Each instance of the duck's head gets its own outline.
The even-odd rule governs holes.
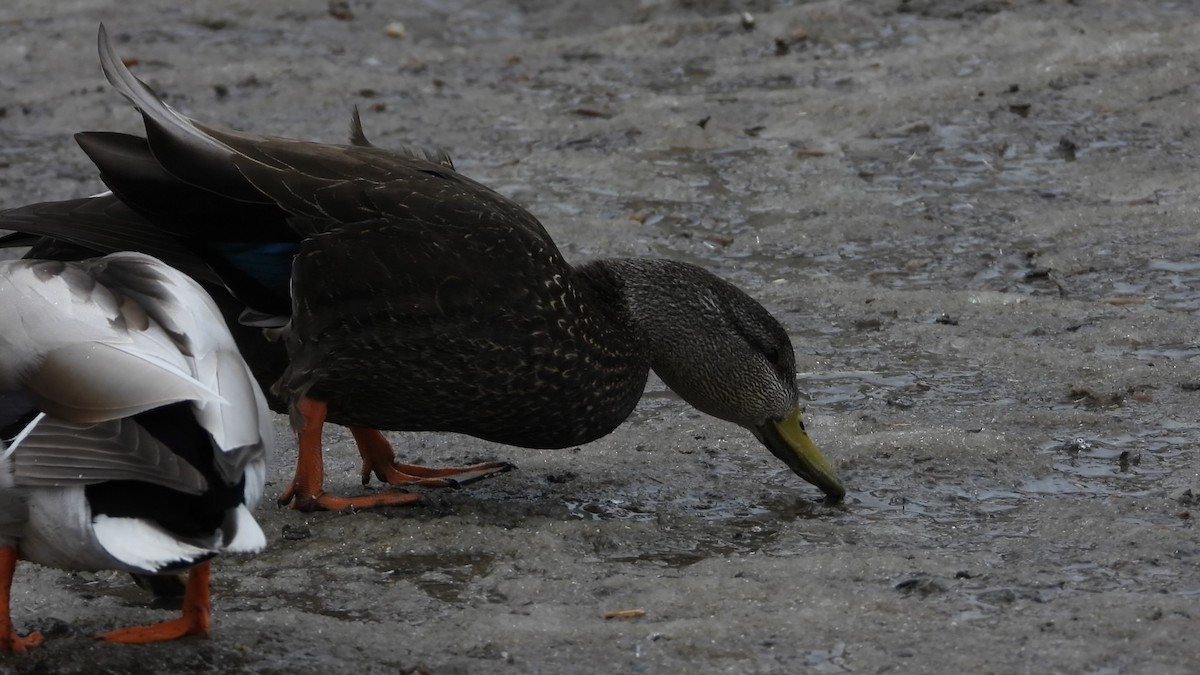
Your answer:
[[[651,367],[670,388],[700,411],[744,427],[800,477],[821,489],[831,501],[840,501],[846,493],[833,468],[809,438],[802,420],[793,347],[785,330],[762,305],[731,284],[693,265],[666,260],[627,261],[639,270],[623,272],[629,309],[647,344]]]

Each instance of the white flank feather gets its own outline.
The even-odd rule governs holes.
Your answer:
[[[141,519],[97,515],[93,522],[93,529],[96,539],[110,555],[125,564],[144,570],[149,573],[158,573],[169,564],[191,563],[211,555],[214,551],[194,546],[179,540],[151,522]]]
[[[244,505],[240,505],[235,511],[235,537],[229,544],[223,548],[223,552],[238,553],[256,553],[263,550],[266,546],[266,540],[265,535],[249,511]]]
[[[247,463],[244,470],[245,482],[243,490],[243,503],[247,509],[253,509],[257,507],[263,495],[265,484],[266,463],[264,458]],[[269,447],[266,440],[269,436],[264,435],[264,446]],[[267,409],[264,402],[263,410]],[[266,433],[270,432],[269,428]]]

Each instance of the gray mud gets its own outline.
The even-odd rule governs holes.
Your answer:
[[[120,574],[73,574],[23,565],[13,586],[16,623],[48,634],[37,653],[0,659],[7,672],[506,673],[1197,673],[1200,545],[1194,522],[1199,510],[1200,264],[1196,190],[1200,152],[1195,113],[1200,69],[1196,8],[1185,2],[1056,1],[686,2],[355,2],[341,21],[321,2],[57,2],[6,0],[0,16],[0,205],[83,196],[103,189],[70,134],[83,129],[138,131],[140,119],[98,74],[95,27],[105,20],[123,55],[178,108],[205,121],[271,134],[339,142],[356,103],[376,144],[442,146],[464,172],[524,204],[543,221],[569,259],[647,254],[695,261],[748,289],[787,325],[797,348],[811,431],[851,490],[844,507],[829,507],[741,430],[699,415],[655,382],[628,423],[602,441],[563,451],[521,450],[448,434],[395,434],[401,456],[438,465],[491,457],[515,461],[521,470],[462,490],[431,492],[428,507],[307,515],[265,504],[258,512],[272,543],[263,556],[219,560],[214,575],[215,632],[212,639],[134,648],[95,643],[93,633],[170,616]],[[348,433],[329,431],[327,488],[362,494]],[[283,421],[267,494],[276,495],[289,480],[295,449]],[[637,608],[644,617],[604,620],[605,611]],[[403,37],[385,35],[389,22],[403,23]]]

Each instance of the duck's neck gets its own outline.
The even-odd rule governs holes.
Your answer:
[[[634,258],[595,261],[579,268],[582,276],[598,280],[592,285],[607,288],[608,304],[619,309],[617,318],[636,342],[636,351],[673,392],[698,409],[723,419],[733,419],[725,403],[731,379],[739,377],[737,366],[742,341],[736,321],[731,321],[731,307],[741,307],[743,313],[767,312],[734,287],[697,266],[667,259]]]
[[[622,423],[632,411],[642,396],[650,369],[650,355],[646,352],[645,338],[629,308],[630,279],[623,260],[596,260],[573,268],[570,287],[574,291],[564,298],[564,303],[577,305],[571,313],[577,318],[573,328],[559,326],[573,335],[576,344],[572,358],[578,365],[580,373],[587,373],[585,387],[571,395],[589,411],[578,418],[589,421],[576,431],[580,436],[573,443],[582,443],[604,436]]]
[[[638,399],[644,387],[648,371],[652,367],[669,385],[675,378],[675,370],[689,368],[688,344],[679,338],[702,313],[690,305],[699,297],[688,276],[701,272],[697,268],[670,260],[650,258],[623,258],[591,261],[576,268],[576,280],[584,296],[602,310],[596,313],[612,327],[606,332],[623,344],[614,345],[616,352],[629,355],[625,367],[638,370]],[[636,397],[629,405],[626,416],[636,403]]]
[[[624,327],[634,341],[633,350],[644,357],[646,366],[657,370],[670,369],[669,364],[675,360],[675,352],[682,347],[679,337],[699,315],[688,303],[694,302],[696,289],[689,284],[685,272],[692,273],[692,266],[665,259],[649,258],[624,258],[591,261],[577,268],[579,276],[586,280],[595,296],[603,299],[603,305],[611,310],[610,320]]]

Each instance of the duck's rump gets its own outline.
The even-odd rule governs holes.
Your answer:
[[[191,566],[229,548],[240,548],[246,540],[261,536],[245,510],[246,482],[244,473],[232,484],[223,479],[215,463],[213,441],[191,414],[189,403],[167,405],[132,417],[93,424],[73,423],[46,416],[0,463],[12,483],[6,490],[5,522],[0,525],[0,536],[18,544],[23,558],[57,568],[85,570],[113,569],[150,574]]]

